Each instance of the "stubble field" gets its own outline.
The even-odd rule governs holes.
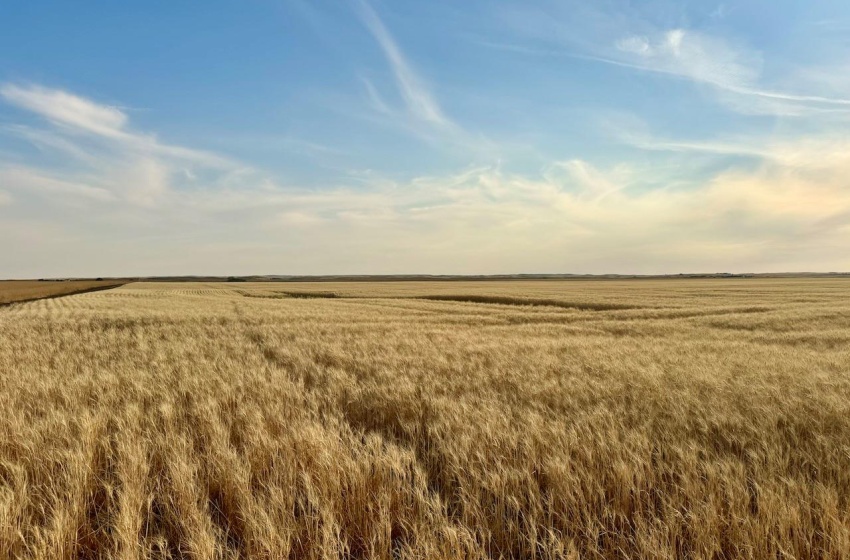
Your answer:
[[[42,281],[24,280],[22,281],[0,281],[0,306],[16,302],[62,296],[77,293],[101,290],[120,285],[125,282],[115,281],[71,280],[67,281]]]
[[[850,282],[839,279],[718,279],[712,280],[559,281],[299,284],[286,283],[132,284],[111,290],[0,307],[0,558],[68,559],[219,558],[850,558]]]

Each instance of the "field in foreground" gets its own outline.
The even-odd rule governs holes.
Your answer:
[[[13,305],[0,312],[0,558],[76,559],[91,558],[849,558],[850,550],[850,284],[846,280],[709,280],[327,284],[132,284],[112,290]]]
[[[72,281],[40,281],[26,280],[24,281],[0,281],[0,305],[16,302],[54,297],[115,287],[123,283],[115,281],[76,280]]]

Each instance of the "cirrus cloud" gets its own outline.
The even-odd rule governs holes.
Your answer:
[[[98,127],[78,125],[91,115],[110,115],[109,108],[77,96],[56,94],[51,99],[73,99],[84,115],[49,120],[49,126],[22,135],[20,128],[6,127],[4,133],[28,142],[39,142],[43,152],[36,161],[0,161],[0,185],[15,198],[0,196],[7,248],[25,243],[31,250],[0,253],[0,275],[62,276],[96,270],[101,274],[362,273],[436,272],[449,273],[564,272],[673,272],[697,270],[761,270],[850,268],[843,242],[850,231],[850,194],[843,179],[850,174],[850,142],[845,138],[802,138],[768,146],[754,154],[758,165],[723,167],[704,180],[679,178],[693,150],[673,150],[680,165],[662,167],[649,162],[626,162],[603,165],[577,158],[549,162],[536,173],[517,173],[496,165],[401,180],[375,175],[345,178],[319,189],[280,184],[273,175],[209,152],[176,145],[164,151],[100,133]],[[44,235],[27,239],[19,237],[48,221],[63,241]],[[155,138],[135,131],[127,117],[117,130],[133,138]],[[47,116],[45,109],[18,103],[20,107]],[[68,125],[91,133],[68,132]],[[66,269],[71,253],[75,269]],[[666,182],[677,188],[656,188]]]

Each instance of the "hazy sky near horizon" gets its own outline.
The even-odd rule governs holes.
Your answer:
[[[0,277],[199,274],[586,273],[644,273],[850,270],[850,4],[839,0],[615,1],[211,0],[207,2],[33,1],[0,5]]]

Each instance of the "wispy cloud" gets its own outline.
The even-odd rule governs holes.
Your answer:
[[[355,22],[373,40],[385,71],[377,71],[371,66],[353,61],[351,69],[356,78],[359,96],[354,101],[337,89],[318,96],[329,111],[378,130],[400,131],[440,152],[456,154],[461,153],[468,154],[472,159],[492,161],[500,156],[504,145],[463,124],[462,119],[454,119],[444,107],[435,91],[440,88],[421,73],[400,44],[385,20],[368,0],[354,0],[345,6],[354,12]],[[321,40],[325,41],[336,25],[330,9],[322,10],[306,5],[302,0],[289,0]],[[341,44],[337,42],[328,47],[337,52],[358,48],[353,44]],[[351,53],[343,51],[341,58]]]
[[[30,193],[38,193],[51,198],[69,195],[73,197],[80,197],[100,201],[110,201],[115,199],[114,195],[109,189],[93,186],[85,182],[79,182],[60,178],[38,168],[17,165],[4,165],[0,164],[0,183],[20,191]]]
[[[422,79],[412,67],[378,14],[366,0],[357,0],[355,4],[358,15],[381,49],[393,73],[396,84],[410,114],[421,120],[440,127],[454,126],[452,122],[446,117],[442,109]]]
[[[127,135],[123,129],[127,122],[127,116],[116,107],[94,103],[88,100],[61,90],[50,89],[35,85],[25,87],[14,84],[5,84],[0,89],[0,94],[7,102],[41,115],[58,125],[68,126],[99,135],[112,138],[122,138]]]
[[[394,112],[383,98],[374,85],[368,78],[361,76],[361,82],[362,82],[368,98],[372,107],[380,114],[392,116]]]
[[[637,61],[632,67],[685,77],[724,88],[737,88],[741,85],[753,83],[759,75],[761,63],[760,56],[739,48],[733,48],[724,41],[706,34],[682,29],[672,29],[663,32],[654,37],[639,35],[628,36],[618,39],[615,44],[617,51],[623,55],[624,62]]]
[[[0,100],[44,118],[48,126],[5,125],[0,132],[26,141],[41,150],[43,160],[52,162],[50,166],[29,167],[23,162],[9,163],[0,161],[0,177],[7,188],[34,195],[40,194],[53,203],[81,198],[105,201],[124,200],[131,204],[152,207],[174,187],[191,187],[197,174],[220,179],[245,167],[232,160],[210,152],[160,142],[154,135],[140,133],[131,128],[128,115],[117,107],[100,103],[63,90],[34,85],[3,84],[0,88]]]
[[[545,11],[513,5],[506,19],[523,42],[506,42],[503,35],[497,40],[477,40],[478,45],[530,55],[559,56],[588,60],[638,71],[665,75],[711,88],[720,102],[741,113],[789,116],[850,112],[850,98],[825,94],[817,91],[801,92],[772,86],[763,79],[764,54],[742,41],[685,26],[671,27],[658,23],[635,6],[616,3],[594,3]],[[728,17],[730,12],[724,9],[722,17]]]
[[[761,88],[757,85],[761,74],[762,59],[760,54],[740,46],[732,46],[726,40],[693,30],[669,29],[654,36],[634,35],[619,39],[615,44],[617,49],[625,57],[619,60],[598,57],[597,60],[612,64],[624,65],[637,69],[672,75],[711,85],[731,93],[771,100],[830,106],[850,106],[850,99],[813,95],[798,94]]]
[[[112,145],[160,156],[170,157],[221,168],[231,168],[237,164],[220,156],[200,150],[165,144],[158,141],[155,136],[142,134],[129,129],[129,119],[126,113],[117,107],[96,102],[62,90],[35,85],[3,84],[0,88],[0,96],[8,103],[42,116],[57,127],[57,131],[88,135],[110,141]]]
[[[83,117],[71,116],[40,131],[44,138],[53,134],[90,156],[77,159],[63,142],[43,142],[40,157],[24,163],[0,160],[0,183],[7,195],[0,194],[0,228],[6,242],[0,249],[0,275],[100,274],[205,273],[378,273],[411,272],[483,273],[531,271],[592,272],[673,272],[689,270],[777,270],[793,268],[849,268],[845,247],[850,228],[850,195],[843,180],[850,172],[850,140],[837,138],[798,139],[766,147],[756,166],[727,166],[685,188],[651,189],[660,182],[674,182],[681,166],[669,171],[649,162],[639,166],[628,162],[603,165],[579,157],[550,162],[537,172],[518,173],[495,166],[482,166],[399,181],[374,173],[317,189],[281,185],[269,174],[240,165],[228,170],[129,148],[97,150],[76,123],[72,134],[66,127]],[[117,130],[137,136],[128,117]],[[683,144],[675,149],[725,149]],[[87,112],[98,114],[98,103],[80,97],[91,105]],[[63,268],[71,255],[77,269]],[[26,254],[8,248],[27,245]]]
[[[740,135],[710,140],[688,139],[671,139],[659,138],[646,133],[619,129],[614,135],[620,142],[643,150],[687,154],[693,153],[726,156],[744,157],[798,171],[829,170],[850,166],[850,154],[845,150],[850,144],[850,135],[832,133],[784,135],[777,134],[761,135]]]

